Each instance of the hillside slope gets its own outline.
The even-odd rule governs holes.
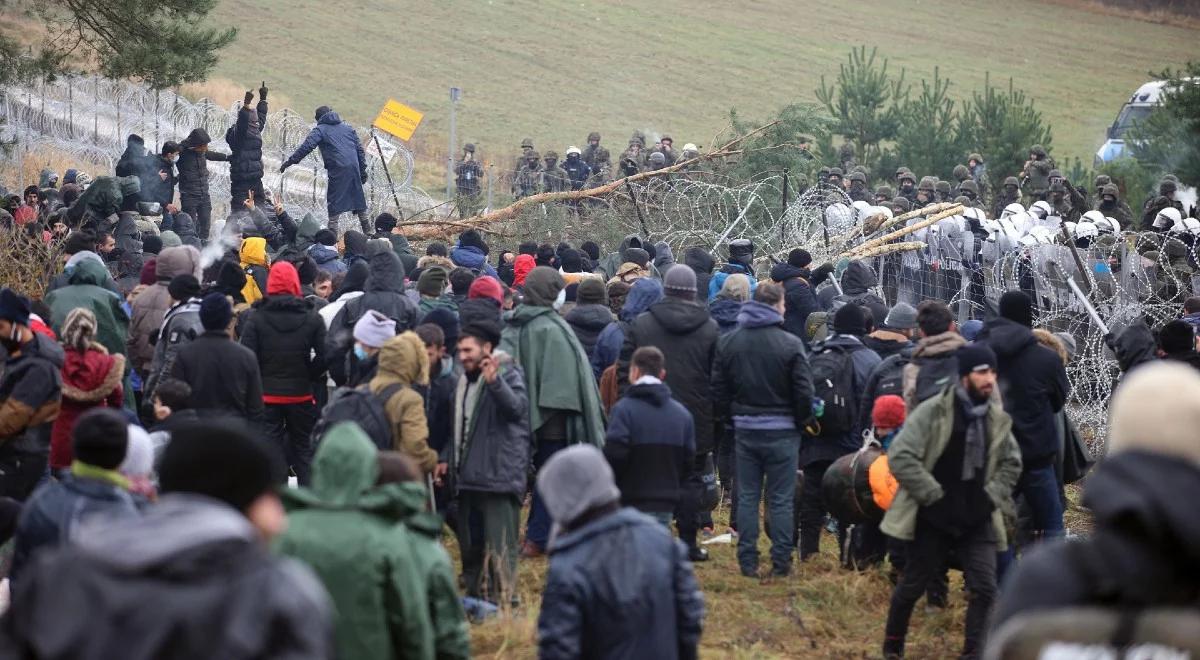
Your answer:
[[[728,108],[737,107],[745,116],[764,116],[790,100],[812,100],[821,75],[833,76],[851,46],[875,45],[914,80],[940,67],[962,95],[981,85],[987,70],[998,85],[1012,77],[1033,96],[1054,128],[1056,156],[1090,159],[1121,104],[1151,71],[1200,57],[1197,31],[1098,14],[1032,0],[867,0],[849,5],[812,0],[610,2],[547,0],[443,0],[436,2],[372,0],[338,3],[323,0],[225,0],[217,17],[242,29],[238,44],[224,53],[216,74],[256,86],[264,75],[304,111],[329,102],[354,122],[367,122],[390,95],[428,113],[418,135],[431,154],[442,150],[448,125],[448,87],[455,85],[466,90],[458,114],[460,142],[479,141],[484,158],[509,157],[523,136],[532,136],[540,150],[581,143],[589,130],[601,130],[609,147],[622,146],[634,128],[672,134],[678,146],[689,140],[704,145],[724,125]]]

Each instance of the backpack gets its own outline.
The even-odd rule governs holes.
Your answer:
[[[810,360],[810,365],[815,399],[823,400],[823,411],[816,421],[816,431],[813,435],[821,437],[839,437],[852,433],[856,423],[858,398],[855,394],[853,385],[854,373],[852,361],[853,348],[842,346],[830,346],[821,343]]]
[[[332,394],[312,432],[312,440],[314,448],[331,428],[341,422],[355,422],[381,451],[394,449],[392,426],[388,418],[385,407],[386,403],[406,386],[396,383],[386,387],[377,395],[371,392],[366,384],[357,388],[339,387]]]
[[[958,380],[957,365],[957,360],[951,357],[924,361],[916,363],[919,369],[916,376],[915,389],[916,404],[922,402],[939,394],[948,386]]]

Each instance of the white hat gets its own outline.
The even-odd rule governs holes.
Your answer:
[[[699,151],[697,147],[694,143],[687,143],[683,147],[684,152],[692,151],[697,152]]]
[[[569,156],[569,155],[574,154],[582,154],[581,150],[575,146],[571,146],[566,150],[565,154]]]
[[[1193,368],[1179,362],[1155,361],[1135,369],[1123,378],[1111,401],[1108,446],[1110,455],[1132,450],[1140,450],[1178,457],[1200,467],[1200,442],[1197,442],[1196,429],[1200,427],[1200,375]]]
[[[1007,217],[1025,212],[1025,208],[1019,203],[1011,203],[1004,208],[1001,214],[1001,218]]]

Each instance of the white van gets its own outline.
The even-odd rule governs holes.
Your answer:
[[[1125,154],[1125,135],[1135,122],[1145,120],[1159,103],[1167,85],[1167,81],[1153,81],[1141,85],[1124,105],[1113,123],[1107,130],[1107,139],[1095,155],[1094,166],[1098,167]]]

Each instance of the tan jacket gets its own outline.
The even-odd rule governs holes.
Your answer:
[[[438,454],[427,445],[429,434],[423,398],[412,386],[428,384],[428,359],[423,342],[415,333],[408,331],[390,340],[381,348],[378,359],[379,366],[376,377],[371,380],[368,386],[371,392],[377,394],[390,385],[398,383],[405,386],[383,404],[393,431],[393,448],[417,461],[425,472],[433,472],[438,462]]]

